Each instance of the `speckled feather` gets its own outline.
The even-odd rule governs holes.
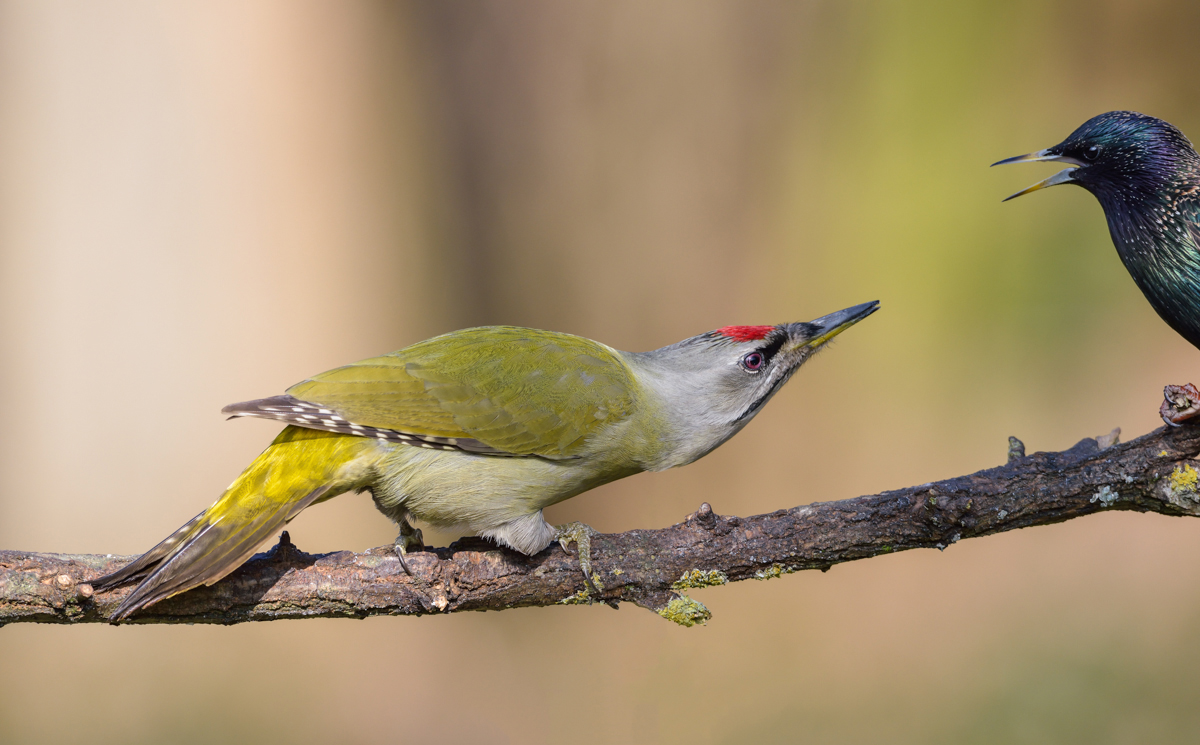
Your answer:
[[[595,430],[628,418],[637,398],[637,384],[627,364],[615,351],[602,344],[574,335],[513,327],[483,327],[436,337],[384,356],[367,359],[317,375],[288,389],[289,396],[234,404],[224,410],[227,414],[278,419],[298,426],[405,442],[413,445],[496,455],[538,456],[551,459],[573,458]]]
[[[492,448],[473,438],[459,437],[439,437],[365,425],[349,421],[330,409],[321,405],[297,399],[290,395],[283,395],[228,405],[221,410],[231,418],[252,417],[271,419],[306,428],[387,441],[404,443],[418,447],[451,451],[455,450],[501,456],[520,457],[519,455]]]

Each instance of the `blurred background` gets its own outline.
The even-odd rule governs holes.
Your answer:
[[[1124,107],[1160,116],[1200,138],[1200,95],[1195,84],[1200,3],[1159,0],[971,2],[815,1],[531,2],[0,2],[0,411],[0,547],[17,550],[141,553],[208,504],[276,434],[276,424],[222,419],[223,404],[274,394],[311,374],[471,324],[519,324],[581,334],[627,350],[647,350],[723,325],[797,321],[877,298],[884,308],[805,368],[745,432],[695,466],[614,483],[552,508],[550,521],[583,520],[605,532],[672,525],[707,500],[721,513],[745,515],[952,477],[1003,463],[1010,434],[1034,450],[1059,450],[1120,425],[1127,439],[1155,429],[1162,384],[1200,381],[1200,354],[1157,319],[1119,263],[1096,200],[1080,189],[1056,189],[1002,205],[1001,198],[1054,172],[1054,164],[987,170],[989,162],[1055,144],[1091,115]],[[680,629],[638,608],[566,607],[415,619],[323,620],[215,627],[10,627],[0,630],[0,742],[288,742],[1087,743],[1182,742],[1200,738],[1200,523],[1151,515],[1111,514],[843,566],[695,592],[715,615],[706,628]],[[360,494],[306,511],[289,529],[303,551],[361,550],[393,540],[393,526]],[[457,536],[426,531],[438,546]]]

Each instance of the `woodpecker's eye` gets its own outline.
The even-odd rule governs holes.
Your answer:
[[[1084,151],[1084,157],[1089,161],[1094,161],[1098,155],[1100,151],[1100,146],[1096,145],[1092,145]]]
[[[741,364],[744,369],[751,372],[755,372],[761,369],[765,362],[764,356],[759,352],[752,352],[745,355],[741,360]]]

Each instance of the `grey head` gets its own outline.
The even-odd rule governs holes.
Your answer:
[[[651,466],[655,470],[689,463],[713,450],[747,424],[807,360],[829,343],[833,338],[879,309],[878,300],[841,310],[808,322],[786,323],[773,326],[728,326],[650,352],[627,354],[627,359],[658,403],[665,424],[662,462]]]

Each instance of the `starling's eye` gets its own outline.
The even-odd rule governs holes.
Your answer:
[[[741,366],[746,370],[752,372],[756,372],[761,369],[765,361],[764,356],[759,352],[751,352],[744,356],[741,361]]]
[[[1100,146],[1096,145],[1091,145],[1084,153],[1084,157],[1089,161],[1094,161],[1098,155],[1100,151]]]

